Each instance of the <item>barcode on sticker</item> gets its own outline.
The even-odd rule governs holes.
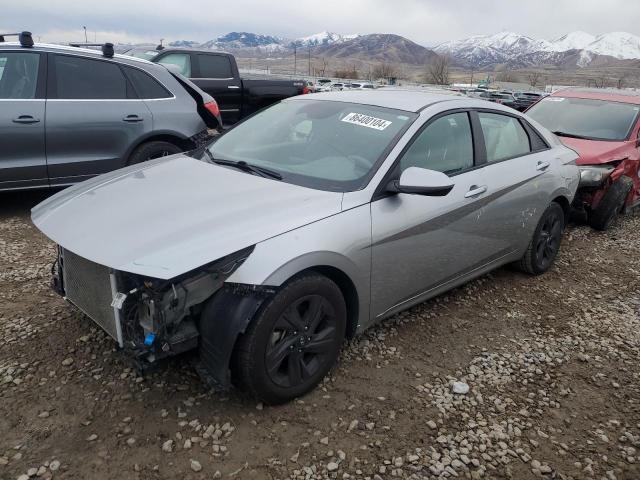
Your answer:
[[[382,119],[362,114],[354,113],[350,113],[341,121],[353,124],[378,130],[383,130],[387,128],[393,122]]]

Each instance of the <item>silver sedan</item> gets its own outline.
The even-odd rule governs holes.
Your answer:
[[[565,223],[578,182],[577,155],[531,119],[500,105],[470,98],[402,90],[330,92],[287,99],[249,118],[198,151],[162,158],[100,176],[58,193],[33,209],[33,223],[60,246],[53,281],[54,288],[109,333],[125,352],[142,365],[192,349],[197,351],[204,376],[221,387],[236,384],[267,403],[285,402],[312,389],[336,363],[342,343],[380,320],[511,262],[527,273],[537,275],[549,270],[559,249]]]

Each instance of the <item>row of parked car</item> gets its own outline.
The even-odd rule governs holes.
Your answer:
[[[483,99],[510,107],[516,110],[523,112],[536,102],[548,95],[544,92],[524,91],[498,90],[492,90],[485,88],[477,88],[467,89],[459,88],[454,90],[463,93],[470,97]]]
[[[620,211],[629,210],[640,202],[640,95],[573,88],[541,99],[524,114],[497,102],[436,92],[389,88],[336,91],[287,97],[184,153],[163,156],[92,178],[53,195],[32,210],[33,223],[59,246],[52,277],[54,289],[95,321],[142,367],[190,350],[197,351],[203,377],[217,386],[237,385],[267,403],[281,403],[315,388],[336,362],[343,342],[383,319],[508,263],[536,276],[550,269],[560,248],[563,231],[573,211],[583,211],[596,228],[606,228]],[[48,92],[84,92],[85,84],[58,85],[58,56],[87,59],[116,67],[134,98],[108,98],[98,103],[117,108],[122,101],[139,102],[140,92],[128,68],[135,66],[172,93],[185,85],[198,94],[203,106],[212,102],[198,86],[170,68],[144,60],[50,46],[36,49],[25,41],[20,45],[0,45],[0,57],[10,54],[0,72],[0,99],[57,102]],[[28,71],[31,59],[12,54],[39,55],[38,80],[54,73],[41,97],[14,73]],[[16,122],[14,134],[3,138],[13,149],[30,124]],[[92,127],[97,140],[108,124],[93,122]],[[192,77],[200,59],[190,57]],[[191,96],[192,110],[197,111],[199,102]]]
[[[35,45],[30,32],[22,32],[18,42],[7,42],[0,36],[0,159],[0,190],[67,186],[115,169],[163,156],[193,149],[208,142],[210,130],[230,126],[256,111],[284,98],[309,92],[303,82],[269,77],[241,77],[233,55],[206,50],[188,50],[166,49],[131,52],[132,56],[116,55],[112,44]]]
[[[317,93],[334,91],[355,90],[369,90],[378,88],[378,86],[370,82],[343,82],[320,78],[313,85],[313,82],[308,82],[310,83],[309,87],[313,93]]]

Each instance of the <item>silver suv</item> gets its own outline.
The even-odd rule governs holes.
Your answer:
[[[113,45],[104,44],[103,51],[54,45],[33,45],[30,34],[23,32],[18,43],[6,43],[0,38],[0,190],[66,186],[127,165],[197,147],[207,139],[207,128],[217,128],[219,120],[218,107],[213,99],[185,78],[168,70],[165,66],[138,59],[113,54]]]

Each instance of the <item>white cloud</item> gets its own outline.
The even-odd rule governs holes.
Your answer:
[[[91,41],[95,31],[98,41],[157,41],[162,37],[168,40],[189,39],[204,41],[230,31],[246,31],[284,36],[291,38],[324,30],[365,33],[397,33],[420,43],[430,45],[475,34],[494,33],[501,30],[511,30],[541,38],[554,38],[573,30],[583,30],[596,34],[609,31],[626,31],[639,34],[640,2],[624,2],[620,0],[540,0],[536,2],[515,2],[507,0],[488,0],[473,3],[465,0],[326,0],[319,2],[308,2],[297,0],[237,0],[218,3],[210,0],[153,1],[149,0],[111,0],[107,2],[67,0],[32,0],[28,2],[5,2],[2,8],[2,24],[12,30],[28,29],[45,41],[78,41],[84,38],[82,26],[86,24]],[[13,22],[7,25],[7,18]]]

